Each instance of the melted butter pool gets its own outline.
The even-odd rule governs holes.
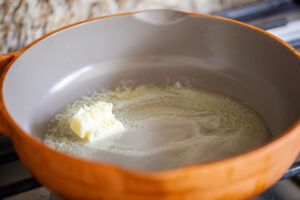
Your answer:
[[[45,136],[44,143],[57,150],[87,159],[111,163],[132,169],[146,171],[154,171],[171,169],[189,165],[222,159],[239,154],[260,146],[272,139],[272,135],[263,119],[253,109],[241,102],[227,96],[202,89],[191,87],[183,87],[179,84],[172,86],[143,85],[99,93],[81,99],[71,104],[67,108],[56,114],[49,124],[49,130]],[[120,122],[125,126],[126,132],[93,143],[89,143],[78,138],[69,128],[69,119],[81,106],[93,104],[98,101],[112,102],[114,106],[113,113]]]

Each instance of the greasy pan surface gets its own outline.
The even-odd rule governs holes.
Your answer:
[[[295,50],[280,40],[256,28],[231,20],[211,16],[160,10],[156,10],[95,19],[54,32],[33,43],[20,52],[2,58],[3,63],[14,57],[1,75],[2,91],[2,130],[11,137],[20,158],[37,179],[58,194],[69,199],[95,198],[112,199],[142,199],[171,199],[178,198],[207,199],[234,199],[247,198],[259,193],[275,182],[291,164],[299,152],[300,130],[298,119],[300,111],[300,89],[299,58]],[[172,80],[192,80],[193,85],[207,88],[230,95],[247,102],[260,113],[269,126],[275,138],[272,142],[251,152],[225,160],[187,167],[174,170],[152,173],[130,171],[113,165],[88,161],[65,155],[48,148],[36,139],[42,139],[46,129],[46,123],[53,114],[70,102],[92,91],[115,87],[121,84],[123,80],[132,80],[136,83],[163,83],[166,77]]]

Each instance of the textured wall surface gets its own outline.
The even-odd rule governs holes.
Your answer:
[[[0,53],[4,53],[14,51],[20,49],[37,38],[49,32],[65,25],[90,18],[122,12],[159,8],[169,8],[195,12],[209,13],[243,5],[254,2],[259,0],[0,0]]]

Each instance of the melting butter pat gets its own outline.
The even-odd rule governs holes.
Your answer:
[[[90,106],[84,105],[79,111],[72,116],[70,120],[70,127],[73,132],[81,138],[86,140],[90,142],[107,137],[107,136],[124,131],[125,129],[122,123],[116,119],[112,112],[113,105],[110,103],[100,101]]]

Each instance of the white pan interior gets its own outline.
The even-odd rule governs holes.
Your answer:
[[[275,138],[297,121],[300,111],[300,83],[299,60],[289,49],[278,42],[274,39],[254,30],[232,22],[201,16],[189,15],[173,11],[155,10],[129,15],[125,15],[95,20],[69,28],[54,34],[40,41],[28,49],[13,63],[6,76],[3,87],[4,102],[8,111],[19,126],[34,137],[42,138],[45,133],[48,121],[56,112],[68,104],[92,91],[99,91],[104,88],[114,88],[129,80],[137,84],[174,82],[178,81],[187,82],[195,86],[209,89],[235,97],[250,104],[264,118]]]

